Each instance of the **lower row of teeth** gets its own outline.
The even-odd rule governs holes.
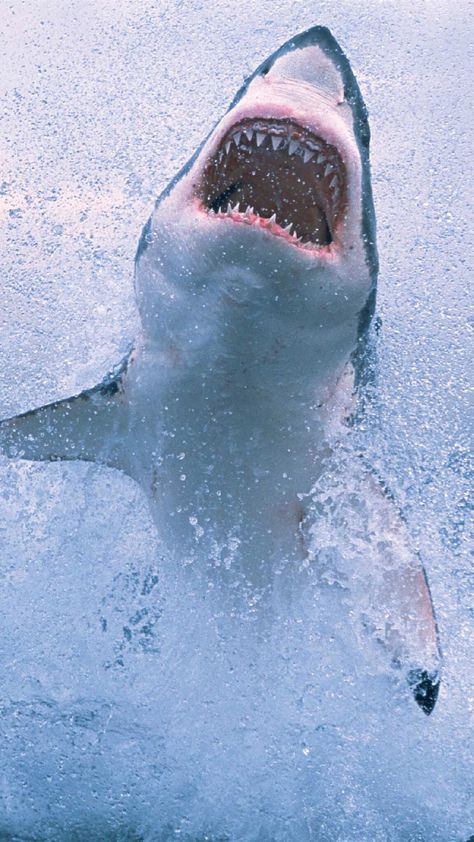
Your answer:
[[[240,202],[233,206],[229,202],[226,208],[222,207],[216,212],[212,209],[207,212],[211,215],[224,216],[230,216],[234,214],[238,214],[245,219],[249,219],[254,215],[258,221],[260,219],[270,225],[276,225],[293,239],[295,243],[302,243],[302,236],[298,236],[295,231],[290,230],[294,227],[293,223],[289,223],[287,226],[280,225],[277,221],[275,213],[269,218],[256,214],[253,207],[249,206],[243,211],[240,210]],[[302,245],[314,246],[316,244],[309,242],[307,242]]]

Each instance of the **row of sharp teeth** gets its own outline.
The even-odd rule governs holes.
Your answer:
[[[289,156],[297,155],[303,158],[304,163],[309,163],[311,160],[321,168],[322,177],[326,177],[335,172],[328,186],[336,200],[338,198],[339,190],[339,183],[335,165],[328,154],[324,152],[322,144],[308,138],[302,143],[295,140],[287,133],[283,135],[266,130],[262,131],[257,128],[248,127],[234,132],[231,138],[223,146],[225,153],[229,153],[233,141],[238,149],[242,143],[249,143],[254,142],[257,147],[263,147],[268,139],[270,139],[273,150],[286,150]]]
[[[238,214],[244,218],[249,219],[254,215],[256,216],[257,220],[261,219],[262,221],[271,225],[276,224],[286,233],[292,236],[293,240],[298,243],[302,241],[302,237],[297,235],[295,231],[291,232],[294,223],[290,223],[285,227],[281,226],[277,223],[276,214],[274,213],[270,218],[262,217],[255,213],[253,207],[248,206],[244,212],[240,212],[240,203],[236,203],[233,207],[229,201],[225,210],[223,207],[216,212],[211,209],[209,212],[210,215],[218,215],[229,216],[233,214]]]

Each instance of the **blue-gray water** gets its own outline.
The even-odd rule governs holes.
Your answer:
[[[308,589],[291,601],[286,628],[261,628],[253,605],[237,620],[223,616],[201,583],[165,564],[141,493],[127,477],[91,465],[2,464],[0,492],[0,838],[15,840],[228,839],[243,842],[464,842],[474,831],[473,573],[469,556],[469,376],[473,350],[471,201],[472,89],[472,14],[467,3],[384,2],[288,3],[281,0],[161,3],[117,2],[2,3],[3,56],[1,73],[3,157],[0,202],[3,223],[0,358],[0,416],[9,415],[92,386],[122,355],[136,329],[131,278],[136,242],[153,200],[221,114],[248,71],[287,37],[315,23],[328,24],[350,57],[371,113],[373,174],[381,261],[378,311],[384,321],[379,340],[379,424],[367,436],[390,484],[397,489],[428,571],[444,650],[444,675],[438,706],[428,719],[344,625],[342,609],[332,591],[322,598]]]

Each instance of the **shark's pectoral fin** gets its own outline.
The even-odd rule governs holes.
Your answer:
[[[441,657],[436,619],[426,575],[421,559],[412,546],[406,525],[394,501],[374,478],[370,480],[372,502],[376,501],[376,513],[378,538],[376,563],[368,576],[363,576],[365,590],[363,615],[364,625],[389,653],[393,666],[403,671],[417,703],[428,716],[432,712],[438,696],[440,681]]]
[[[419,555],[413,546],[405,520],[394,498],[366,460],[343,452],[339,466],[329,474],[323,473],[313,492],[313,515],[308,538],[309,556],[318,567],[321,580],[329,585],[338,587],[347,594],[353,615],[358,618],[363,635],[381,656],[380,667],[384,672],[388,663],[404,676],[418,705],[427,715],[433,711],[438,695],[441,670],[441,657],[436,620],[425,571]]]
[[[122,382],[127,363],[126,359],[114,374],[108,377],[99,385],[76,396],[46,405],[0,422],[0,451],[10,458],[40,461],[71,460],[95,461],[114,467],[124,469],[123,448],[123,437],[127,422],[127,410],[123,395]]]
[[[392,568],[393,558],[390,559],[390,566],[386,567],[382,564],[374,573],[373,581],[366,582],[365,604],[362,616],[365,630],[385,648],[393,667],[403,672],[412,691],[416,702],[428,716],[434,708],[439,693],[441,659],[436,621],[430,594],[423,568],[417,556],[413,554],[406,566],[399,564]]]
[[[383,584],[379,583],[380,605],[385,607],[385,617],[383,641],[389,649],[393,665],[403,670],[416,702],[428,716],[435,706],[439,691],[441,659],[437,625],[430,593],[424,569],[420,558],[410,547],[403,522],[399,528],[399,549],[398,564],[385,573],[385,580]]]

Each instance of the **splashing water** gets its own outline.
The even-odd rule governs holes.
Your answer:
[[[470,354],[466,265],[467,199],[463,170],[468,159],[466,107],[455,93],[464,86],[465,8],[427,10],[421,3],[404,21],[405,7],[320,3],[317,22],[304,10],[276,2],[234,6],[224,1],[210,8],[192,2],[151,10],[141,3],[104,4],[78,21],[72,6],[5,10],[8,48],[19,55],[3,78],[8,103],[6,173],[0,196],[13,260],[4,260],[1,402],[2,417],[90,386],[120,357],[135,331],[130,277],[135,244],[155,194],[193,150],[252,66],[288,36],[316,22],[328,24],[346,47],[369,104],[373,136],[373,165],[382,258],[377,419],[367,416],[359,440],[402,500],[411,531],[427,565],[446,659],[439,702],[431,718],[425,717],[363,623],[366,572],[380,557],[346,453],[333,474],[312,490],[308,529],[313,549],[310,564],[297,569],[281,563],[269,594],[231,594],[214,571],[176,563],[164,554],[140,490],[119,473],[84,464],[0,463],[1,604],[0,838],[19,842],[55,840],[238,840],[244,842],[465,842],[474,831],[472,638],[472,575],[467,563],[470,469],[464,412]]]

